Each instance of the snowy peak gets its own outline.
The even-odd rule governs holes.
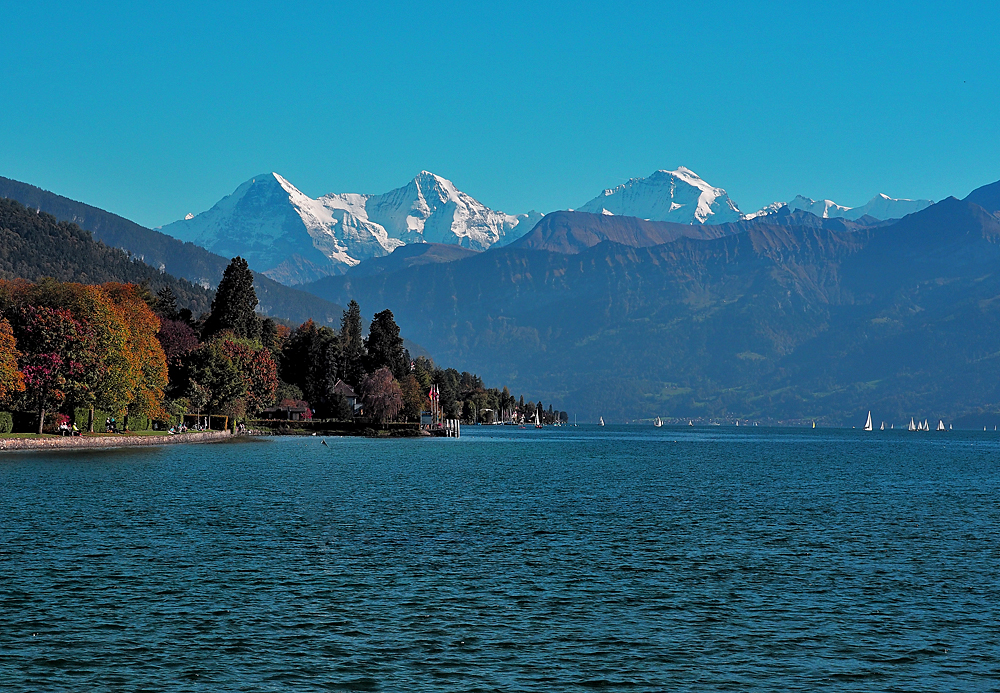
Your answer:
[[[934,201],[925,200],[895,199],[880,193],[864,205],[853,208],[839,205],[830,200],[816,200],[800,195],[787,203],[774,203],[744,218],[750,219],[771,214],[786,206],[791,210],[802,210],[823,218],[842,218],[855,221],[865,216],[869,216],[879,220],[899,219],[930,206]]]
[[[276,172],[249,179],[207,211],[164,226],[161,231],[227,256],[243,255],[253,268],[280,282],[292,285],[340,273],[366,259],[384,256],[407,243],[428,242],[455,244],[477,251],[511,241],[525,234],[542,216],[536,213],[510,215],[494,211],[457,189],[451,181],[424,170],[404,186],[381,195],[346,193],[325,195],[317,199],[310,198]]]
[[[673,171],[659,170],[645,178],[634,178],[612,189],[607,189],[576,211],[630,216],[655,221],[695,224],[718,224],[738,221],[743,217],[736,205],[722,188],[713,187],[688,168],[680,167]]]

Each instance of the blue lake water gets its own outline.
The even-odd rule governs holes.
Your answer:
[[[541,430],[466,426],[461,439],[401,440],[286,438],[146,450],[0,455],[0,689],[15,691],[95,690],[652,691],[796,690],[885,691],[998,690],[1000,681],[1000,434],[875,432],[771,429],[577,427]]]

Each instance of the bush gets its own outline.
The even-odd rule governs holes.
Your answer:
[[[13,418],[10,412],[0,412],[0,435],[3,435],[11,433],[13,429]]]

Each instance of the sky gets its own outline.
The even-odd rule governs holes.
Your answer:
[[[4,98],[0,110],[0,173],[155,227],[205,210],[254,175],[276,170],[311,197],[331,192],[381,193],[403,185],[422,169],[438,173],[492,208],[514,213],[579,207],[604,189],[658,170],[686,166],[728,193],[745,213],[798,194],[856,207],[880,192],[896,197],[940,199],[1000,180],[1000,3],[842,2],[489,2],[217,3],[211,2],[75,3],[36,1],[6,6],[0,66]]]

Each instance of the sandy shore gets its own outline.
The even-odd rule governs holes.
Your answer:
[[[0,438],[0,451],[60,449],[104,448],[143,446],[156,446],[170,444],[215,442],[232,438],[230,431],[205,431],[171,435],[114,435],[38,438]]]

